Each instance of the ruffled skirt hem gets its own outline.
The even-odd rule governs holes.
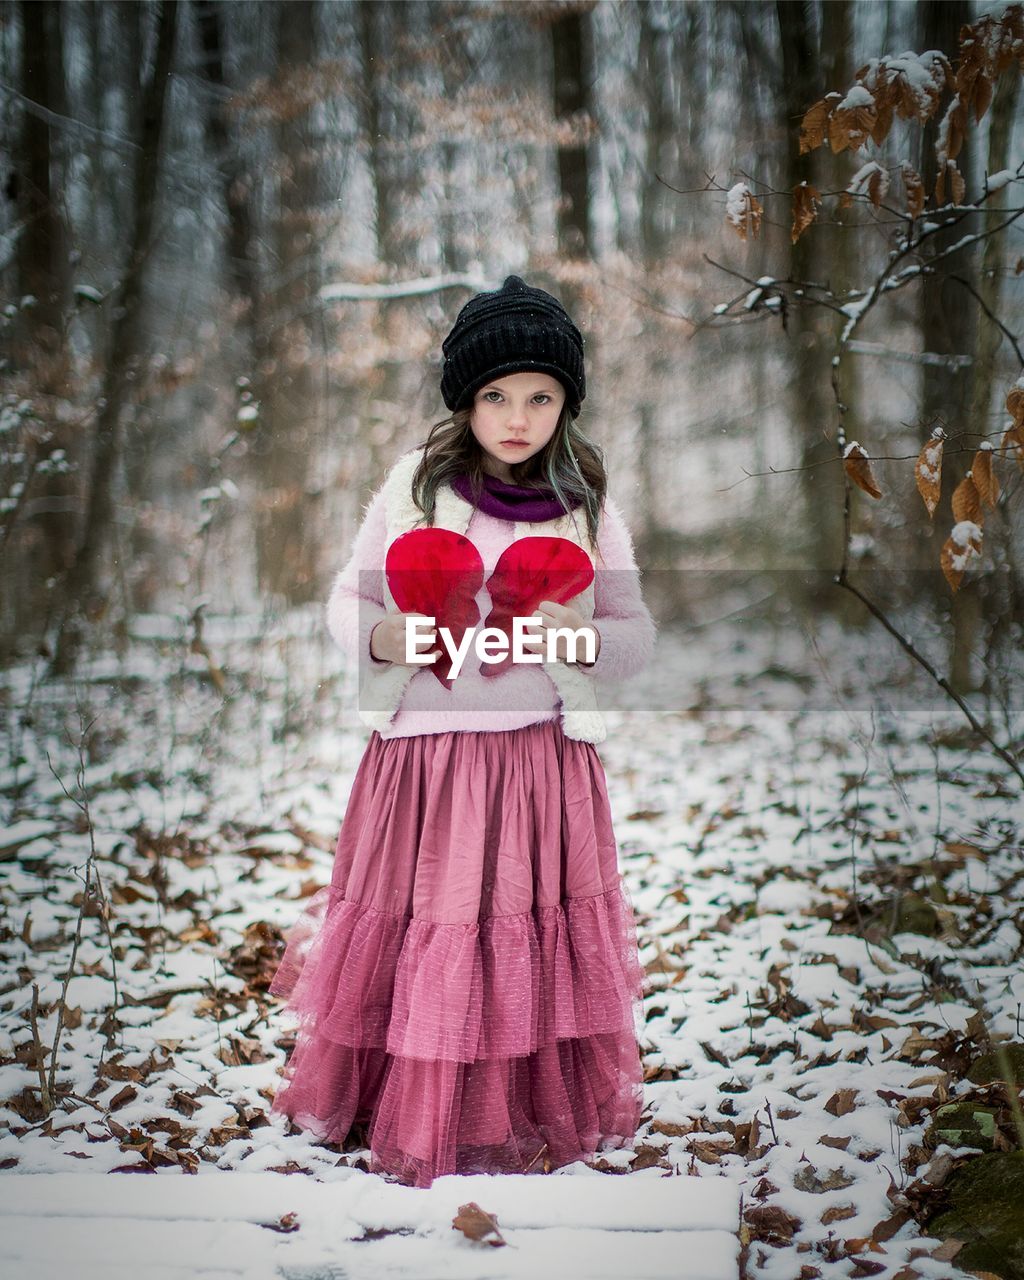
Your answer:
[[[334,883],[314,894],[294,927],[270,989],[298,1017],[297,1039],[272,1108],[321,1140],[344,1144],[354,1123],[368,1126],[371,1170],[419,1187],[446,1173],[544,1171],[632,1141],[642,1107],[642,1075],[637,1038],[641,1025],[642,976],[631,905],[618,871],[602,772],[592,745],[562,739],[559,725],[546,723],[503,734],[441,735],[431,744],[383,742],[374,734],[356,779],[336,858]],[[424,850],[438,848],[430,823],[411,818],[404,828],[379,813],[380,796],[429,804],[431,785],[457,795],[459,769],[475,763],[479,776],[515,781],[545,753],[557,753],[556,783],[561,796],[539,795],[535,804],[492,805],[487,826],[469,840],[459,814],[450,814],[438,825],[444,842],[457,830],[468,848],[501,848],[505,877],[489,864],[450,883],[493,882],[508,902],[530,892],[525,876],[541,862],[549,874],[567,859],[582,883],[604,888],[507,914],[482,914],[471,922],[428,919],[420,912],[387,910],[351,895],[350,885],[369,882],[362,865],[426,869]],[[567,786],[597,817],[566,832],[562,819]],[[517,827],[539,808],[553,826],[539,833]],[[387,840],[369,840],[371,804]],[[455,756],[432,776],[428,764],[447,750]],[[412,902],[385,884],[378,900]],[[438,912],[447,905],[444,895],[433,895]],[[453,863],[444,844],[443,868]]]

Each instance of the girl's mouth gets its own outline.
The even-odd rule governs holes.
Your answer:
[[[528,447],[528,442],[523,440],[505,440],[501,442],[501,444],[508,447]]]

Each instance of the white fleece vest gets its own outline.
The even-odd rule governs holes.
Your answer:
[[[606,738],[606,726],[598,705],[592,676],[571,662],[545,663],[542,668],[555,685],[561,700],[561,722],[566,737],[596,743]],[[368,660],[362,663],[359,718],[370,727],[384,732],[397,712],[408,680],[427,669],[398,663],[380,667]],[[397,460],[383,485],[388,548],[396,538],[416,527],[423,515],[412,500],[411,481],[421,457],[421,449],[415,449]],[[574,522],[571,513],[543,522],[514,522],[514,540],[529,536],[563,537],[580,546],[594,564],[594,551],[588,539],[585,518],[578,513]],[[465,535],[475,508],[446,483],[437,492],[433,526]],[[594,583],[572,600],[572,605],[586,621],[594,618]],[[388,610],[398,610],[382,568],[383,594]]]

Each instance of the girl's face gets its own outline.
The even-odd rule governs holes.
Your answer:
[[[528,459],[543,449],[555,432],[566,398],[565,389],[557,379],[545,373],[525,371],[502,376],[476,391],[470,417],[470,427],[482,451],[483,470],[501,479],[510,480],[510,466]]]

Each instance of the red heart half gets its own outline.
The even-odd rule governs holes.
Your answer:
[[[475,599],[483,584],[484,566],[479,553],[472,541],[464,536],[445,529],[424,528],[409,531],[399,536],[388,548],[385,560],[385,572],[390,591],[401,612],[423,614],[435,618],[436,628],[448,627],[455,644],[460,644],[466,631],[480,621],[480,611]],[[430,667],[440,682],[450,691],[452,687],[451,660],[439,637],[439,657]]]
[[[493,605],[484,625],[499,628],[506,636],[511,649],[512,639],[512,618],[532,615],[542,599],[565,604],[588,587],[594,579],[593,563],[581,547],[567,539],[558,537],[533,536],[519,539],[508,546],[499,558],[486,584]],[[513,660],[510,651],[498,662],[482,664],[482,675],[492,677],[506,670]]]

